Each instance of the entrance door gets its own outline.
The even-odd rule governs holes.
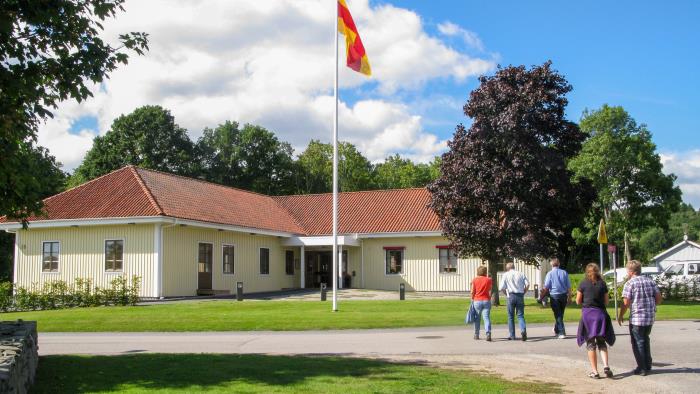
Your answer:
[[[207,243],[199,243],[198,264],[198,289],[212,290],[212,271],[213,249],[213,244]]]

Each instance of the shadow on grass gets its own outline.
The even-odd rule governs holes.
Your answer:
[[[70,392],[155,391],[172,392],[297,392],[301,391],[314,392],[466,392],[559,392],[561,387],[528,382],[512,383],[493,376],[483,376],[474,372],[447,370],[422,366],[418,364],[390,363],[379,360],[333,357],[201,354],[128,354],[115,356],[45,356],[40,358],[39,368],[33,392],[43,393]]]

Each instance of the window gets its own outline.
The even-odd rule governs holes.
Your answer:
[[[269,249],[267,248],[260,248],[260,274],[263,275],[269,275]]]
[[[223,245],[223,274],[234,274],[234,245]]]
[[[294,275],[294,252],[292,251],[286,251],[285,254],[285,271],[287,275]]]
[[[212,257],[213,245],[209,243],[199,243],[198,264],[198,272],[203,273],[210,273],[212,266]]]
[[[123,267],[123,240],[105,240],[105,270],[114,272],[117,271],[122,271]]]
[[[684,273],[684,265],[682,264],[675,264],[666,270],[665,273],[667,275],[683,275]]]
[[[386,274],[402,274],[403,258],[403,247],[392,247],[390,248],[385,248],[386,256]]]
[[[43,242],[42,248],[43,252],[42,256],[42,272],[58,272],[58,266],[60,250],[60,243],[55,241],[50,242]]]
[[[688,275],[700,275],[700,264],[698,263],[689,263],[688,266]]]
[[[457,257],[453,249],[446,247],[438,246],[439,256],[439,273],[457,273]]]

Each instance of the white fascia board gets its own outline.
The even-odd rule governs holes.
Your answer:
[[[115,225],[118,224],[139,224],[162,223],[170,223],[172,219],[161,216],[150,216],[146,217],[133,217],[111,218],[66,219],[58,220],[50,220],[30,221],[28,224],[28,229],[37,228],[53,228],[60,227],[83,226]],[[18,222],[0,224],[0,230],[10,231],[23,229],[22,224]]]
[[[208,228],[227,231],[231,231],[264,235],[283,237],[291,237],[295,235],[291,233],[275,231],[221,224],[163,216],[150,216],[148,217],[101,218],[34,221],[28,222],[28,229],[39,228],[56,228],[60,227],[117,225],[128,224],[169,224],[174,225],[178,224],[195,227]],[[14,222],[16,223],[6,223],[0,224],[0,230],[11,232],[22,229],[22,223]]]
[[[388,238],[411,237],[443,237],[442,232],[426,231],[422,232],[408,232],[386,233],[373,233],[357,234],[357,237],[361,239],[378,238]]]
[[[688,244],[695,244],[689,241],[685,240],[660,253],[652,258],[653,261],[657,261],[666,257],[679,249],[684,246]],[[699,247],[696,243],[694,246]]]
[[[296,237],[291,237],[283,242],[283,246],[328,246],[333,244],[333,236],[294,236]],[[353,246],[361,246],[356,236],[352,235],[340,235],[337,237],[338,245]]]
[[[205,222],[193,220],[171,218],[171,220],[175,220],[177,224],[205,228],[246,233],[252,234],[273,236],[289,238],[296,236],[293,233],[283,232],[238,226]]]

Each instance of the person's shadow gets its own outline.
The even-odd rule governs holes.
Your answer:
[[[672,374],[696,374],[700,373],[700,368],[676,367],[678,368],[664,369],[653,369],[648,372],[647,376],[651,375]],[[612,379],[617,380],[623,379],[634,375],[633,370],[621,373],[617,373]],[[669,363],[653,362],[651,366],[657,367],[661,367],[672,366],[675,364]]]

